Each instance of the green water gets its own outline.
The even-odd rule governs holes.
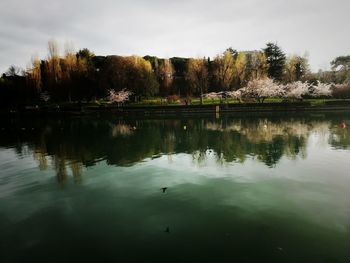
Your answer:
[[[251,116],[247,115],[184,119],[119,119],[115,117],[48,119],[5,119],[0,123],[0,262],[350,262],[350,113],[316,114]],[[338,126],[343,119],[348,124],[346,128]]]

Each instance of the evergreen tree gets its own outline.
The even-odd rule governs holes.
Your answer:
[[[268,73],[269,77],[274,79],[277,80],[282,80],[283,72],[286,61],[286,56],[285,54],[280,47],[276,44],[270,42],[266,44],[266,48],[264,49],[263,50],[267,59],[268,69]]]

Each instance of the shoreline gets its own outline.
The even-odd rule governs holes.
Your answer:
[[[53,108],[43,107],[27,107],[20,110],[0,110],[0,117],[19,116],[78,116],[107,114],[111,114],[123,117],[132,116],[148,117],[151,116],[187,116],[202,115],[242,113],[255,113],[266,112],[264,113],[283,112],[325,112],[346,111],[350,111],[350,103],[336,103],[321,105],[311,105],[310,103],[299,102],[295,103],[265,103],[259,104],[255,103],[243,104],[223,104],[201,105],[190,105],[144,106],[124,106],[120,107],[116,106],[79,106],[77,105],[61,106]]]

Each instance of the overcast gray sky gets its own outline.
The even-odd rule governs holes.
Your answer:
[[[99,55],[117,54],[124,55],[156,55],[161,57],[184,56],[213,56],[223,51],[230,46],[239,50],[257,50],[263,48],[267,41],[277,42],[287,54],[308,54],[313,71],[329,67],[329,62],[336,56],[350,54],[350,0],[200,0],[84,0],[0,0],[0,72],[4,72],[11,64],[26,67],[32,55],[36,54],[42,58],[46,57],[47,41],[53,37],[61,44],[62,50],[64,42],[73,42],[76,49],[87,47]]]

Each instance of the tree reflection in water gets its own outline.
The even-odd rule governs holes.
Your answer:
[[[71,174],[76,183],[80,183],[83,168],[94,165],[101,160],[106,160],[108,165],[129,166],[148,158],[155,158],[166,154],[171,162],[172,155],[182,153],[190,154],[196,163],[203,164],[208,157],[214,155],[218,164],[237,162],[243,163],[248,158],[254,158],[273,168],[283,156],[292,159],[306,157],[308,141],[311,135],[315,135],[319,141],[325,142],[336,148],[349,149],[350,143],[350,128],[340,129],[338,125],[341,120],[349,121],[346,114],[326,114],[295,116],[281,116],[255,117],[251,116],[231,117],[198,119],[176,119],[122,120],[114,118],[42,119],[10,120],[3,122],[4,127],[1,131],[0,147],[15,146],[18,154],[24,154],[28,149],[38,164],[39,170],[45,170],[52,164],[56,171],[58,181],[63,184]]]

